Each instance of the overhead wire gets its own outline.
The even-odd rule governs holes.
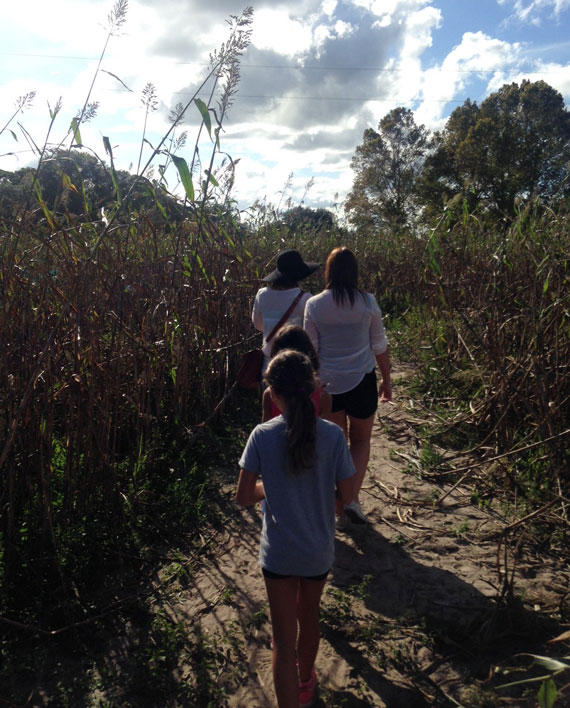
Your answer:
[[[276,69],[283,70],[310,71],[348,71],[390,73],[405,73],[410,70],[394,67],[331,66],[298,65],[256,64],[241,62],[240,68]],[[68,55],[60,55],[40,53],[12,52],[0,51],[0,56],[7,56],[39,58],[90,61],[97,61],[99,57]],[[515,75],[521,73],[521,69],[504,69],[490,68],[468,69],[448,69],[433,67],[428,67],[423,71],[430,71],[436,68],[438,72],[454,74],[487,74],[501,71],[501,73]],[[173,61],[172,64],[178,66],[209,66],[208,62],[188,61]],[[550,75],[565,73],[565,71],[551,71],[545,72],[541,70],[523,73]]]

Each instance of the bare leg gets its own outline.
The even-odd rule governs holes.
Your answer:
[[[348,421],[347,416],[345,410],[333,412],[332,411],[328,419],[332,422],[338,425],[344,431],[346,439],[348,439],[348,427],[347,429]],[[338,518],[344,517],[344,504],[337,498],[335,501],[335,513]]]
[[[299,698],[298,676],[296,660],[297,624],[297,599],[299,587],[299,578],[274,579],[265,578],[266,587],[270,610],[273,636],[273,676],[278,708],[298,708]]]
[[[318,650],[320,639],[319,608],[321,597],[326,580],[319,581],[315,580],[300,579],[297,597],[297,615],[299,623],[299,633],[297,647],[297,653],[300,681],[308,681],[313,670]]]
[[[354,499],[358,502],[360,492],[370,457],[371,435],[375,416],[373,415],[365,419],[360,419],[349,416],[348,437],[351,456],[356,470],[354,486]]]
[[[344,431],[346,438],[348,434],[347,424],[348,424],[346,412],[342,409],[341,411],[331,412],[329,419],[332,422],[338,425]]]

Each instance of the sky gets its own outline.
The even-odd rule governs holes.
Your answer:
[[[240,81],[220,134],[220,148],[235,164],[233,196],[244,214],[257,202],[281,210],[289,206],[324,207],[340,213],[354,177],[349,163],[367,128],[377,128],[381,118],[399,105],[413,110],[416,123],[440,131],[452,111],[467,99],[480,103],[505,83],[544,80],[559,92],[570,107],[570,0],[260,0],[253,4],[252,41],[240,60]],[[210,55],[228,39],[230,16],[240,16],[246,5],[232,0],[128,0],[124,23],[109,37],[108,18],[114,7],[112,0],[21,0],[3,3],[0,47],[0,169],[16,170],[37,162],[33,146],[69,144],[68,131],[71,119],[80,112],[92,85],[90,101],[98,103],[97,114],[80,129],[85,148],[108,162],[102,137],[109,138],[116,168],[136,170],[171,127],[167,117],[177,103],[188,103],[208,73]],[[186,144],[176,153],[190,164],[196,142],[205,165],[213,146],[206,132],[198,133],[200,113],[192,103],[174,137],[186,131]],[[142,97],[151,84],[157,108],[146,115]],[[166,171],[167,188],[180,194],[175,171]],[[33,96],[13,118],[19,99],[34,92]],[[155,179],[164,156],[154,160]],[[58,103],[62,106],[52,122],[51,114]]]

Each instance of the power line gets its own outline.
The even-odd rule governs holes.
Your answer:
[[[366,102],[393,103],[401,105],[404,104],[417,102],[431,104],[458,104],[462,105],[467,100],[472,100],[468,97],[459,99],[428,99],[420,97],[402,98],[386,97],[388,98],[372,97],[321,96],[310,95],[306,96],[284,95],[260,94],[255,95],[251,94],[244,94],[239,92],[232,97],[233,102],[239,101],[244,99],[253,100],[284,100],[307,101]],[[107,88],[102,88],[97,91],[109,93],[132,93],[134,98],[139,99],[139,92],[118,88],[113,89]],[[195,94],[189,90],[188,92],[172,92],[172,96],[188,97]],[[199,92],[196,96],[211,96],[210,92]],[[213,98],[221,98],[222,94],[214,94]],[[0,88],[4,88],[1,83]]]
[[[235,102],[243,99],[256,100],[270,99],[277,100],[320,101],[359,102],[406,103],[414,102],[431,103],[440,103],[444,104],[451,103],[463,104],[467,98],[461,99],[433,99],[411,98],[385,98],[375,97],[317,96],[313,95],[305,96],[261,94],[244,94],[239,92],[231,98]],[[120,93],[133,94],[133,98],[140,99],[139,93],[125,89],[116,88],[114,89],[98,89],[98,91],[109,93]],[[188,97],[195,94],[190,91],[186,92],[173,92],[172,96]],[[210,92],[199,92],[196,96],[211,96]],[[213,98],[221,98],[223,94],[214,94]],[[4,87],[0,83],[0,88]]]
[[[305,71],[343,71],[389,73],[408,73],[410,69],[369,67],[343,66],[330,67],[324,66],[273,65],[240,63],[240,68],[271,69]],[[437,68],[438,73],[453,74],[488,74],[500,71],[505,74],[517,74],[521,73],[546,75],[546,76],[566,73],[562,71],[557,72],[531,71],[522,71],[518,69],[503,70],[499,69],[449,69]],[[98,61],[100,57],[96,56],[52,55],[54,54],[32,53],[6,52],[0,51],[0,56],[40,58],[71,60]],[[178,66],[196,66],[207,67],[211,65],[204,62],[193,62],[175,61],[171,64]],[[422,71],[425,72],[434,70],[428,67]]]
[[[351,102],[355,101],[362,102],[384,102],[391,103],[420,101],[425,102],[420,98],[390,98],[368,97],[340,97],[312,96],[268,95],[264,94],[254,95],[243,94],[239,92],[231,99],[235,101],[241,99],[265,99],[288,100],[336,101]],[[463,104],[466,99],[433,99],[426,102],[439,103],[458,103]],[[189,96],[194,95],[192,92],[173,92],[171,96]],[[110,92],[130,93],[124,89],[101,89]],[[210,96],[209,92],[202,92],[196,95]],[[220,98],[222,94],[215,94],[214,98]]]

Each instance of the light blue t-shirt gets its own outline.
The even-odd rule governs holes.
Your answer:
[[[314,468],[295,476],[287,471],[286,437],[287,431],[285,418],[281,415],[256,427],[251,433],[239,463],[239,467],[259,476],[263,482],[266,496],[266,511],[264,515],[258,560],[263,568],[278,574],[310,577],[323,574],[331,568],[334,556],[335,512],[335,482],[351,477],[355,472],[343,431],[336,424],[317,418],[316,462]]]

